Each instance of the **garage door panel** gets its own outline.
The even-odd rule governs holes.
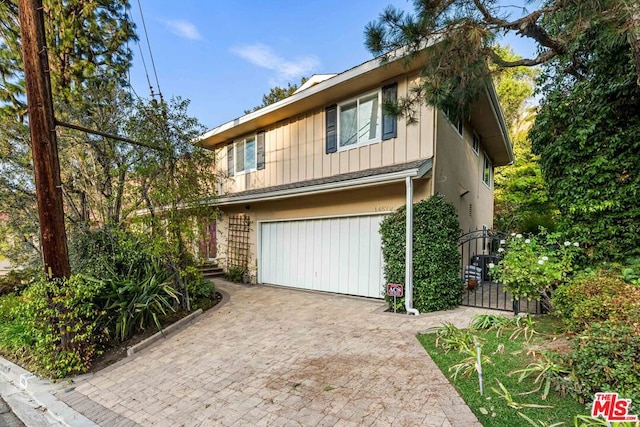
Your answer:
[[[270,222],[260,224],[261,253],[259,265],[261,282],[308,289],[380,298],[383,280],[380,238],[378,230],[382,215]]]

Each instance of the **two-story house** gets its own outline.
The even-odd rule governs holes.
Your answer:
[[[457,207],[461,228],[466,231],[491,226],[493,215],[493,168],[511,163],[514,157],[494,88],[491,84],[472,107],[468,120],[453,123],[443,112],[428,106],[419,106],[418,124],[407,124],[405,119],[385,115],[382,103],[405,94],[419,79],[419,60],[408,66],[400,58],[383,65],[379,59],[374,59],[339,74],[316,76],[290,97],[219,126],[203,135],[200,143],[216,152],[216,168],[225,175],[216,203],[223,213],[214,227],[217,255],[223,267],[247,267],[253,282],[381,298],[384,282],[379,225],[384,216],[411,200],[416,202],[439,192]]]

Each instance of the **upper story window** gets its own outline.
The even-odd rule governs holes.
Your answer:
[[[477,156],[479,153],[480,142],[481,140],[480,136],[474,131],[473,133],[472,144],[472,149]]]
[[[457,131],[460,136],[464,135],[463,134],[463,121],[460,119],[455,119],[454,116],[453,111],[452,111],[448,109],[443,111],[445,115],[448,120]]]
[[[487,187],[491,188],[493,179],[493,167],[490,159],[486,153],[484,153],[483,158],[483,181],[486,186],[487,184]]]
[[[235,173],[246,172],[256,169],[255,141],[255,137],[253,136],[234,143],[235,155]]]
[[[384,113],[383,103],[395,103],[397,98],[397,83],[392,83],[376,91],[365,94],[340,104],[330,106],[325,109],[326,140],[326,154],[333,153],[341,149],[348,149],[356,146],[385,140],[397,137],[397,117]]]
[[[341,148],[357,144],[364,144],[380,140],[381,93],[377,91],[338,105],[338,111],[339,147]]]
[[[258,134],[249,136],[231,143],[227,147],[227,171],[230,176],[253,171],[257,169],[263,169],[265,156],[264,151],[264,132],[259,132]]]

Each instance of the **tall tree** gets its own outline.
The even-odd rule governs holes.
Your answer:
[[[400,48],[415,58],[426,45],[433,45],[425,54],[421,86],[416,88],[411,97],[399,102],[400,112],[411,115],[412,100],[418,100],[465,115],[469,105],[484,88],[491,74],[488,62],[495,64],[497,69],[522,66],[540,65],[568,52],[569,46],[590,28],[606,29],[611,41],[625,42],[635,54],[636,78],[640,87],[640,3],[634,0],[546,0],[539,9],[527,13],[525,7],[505,6],[494,0],[415,0],[413,13],[407,13],[390,5],[381,15],[379,20],[371,23],[365,29],[366,45],[371,52],[389,59]],[[537,57],[512,60],[501,55],[496,42],[506,32],[533,39],[539,47]],[[572,61],[565,63],[566,67],[561,73],[580,75],[587,52],[577,52]],[[565,25],[550,28],[548,22],[561,19]],[[513,11],[518,9],[523,12],[513,16]]]
[[[211,201],[216,191],[216,177],[213,168],[213,153],[193,143],[206,130],[199,122],[187,114],[188,101],[178,98],[166,103],[139,103],[128,123],[128,133],[136,140],[157,146],[159,150],[136,148],[142,155],[133,167],[131,177],[134,183],[131,187],[136,202],[134,206],[140,206],[146,213],[138,219],[149,226],[158,245],[162,247],[167,266],[174,272],[174,283],[180,293],[183,308],[188,309],[189,301],[188,289],[183,281],[187,268],[193,264],[191,245],[198,236],[198,221],[215,216],[215,210],[206,201]]]
[[[498,169],[495,174],[494,211],[496,228],[506,232],[538,232],[540,225],[550,230],[555,228],[553,207],[550,202],[537,156],[532,153],[528,132],[535,117],[535,110],[531,105],[535,87],[535,80],[539,73],[539,68],[523,67],[499,68],[494,75],[496,89],[509,131],[509,135],[513,144],[516,159],[514,164]],[[498,55],[513,63],[520,59],[509,47],[497,47]]]
[[[596,27],[589,29],[569,47],[569,51],[544,68],[542,91],[545,95],[530,134],[534,151],[540,155],[542,169],[552,198],[562,215],[564,227],[589,248],[592,256],[599,260],[617,260],[640,255],[640,137],[640,88],[636,83],[634,52],[628,44],[610,36],[609,29]],[[574,63],[574,57],[580,52],[591,53],[581,58],[582,68],[577,76],[564,74],[563,70]],[[553,23],[562,27],[562,21]]]
[[[136,39],[135,26],[126,13],[129,6],[129,0],[43,0],[50,71],[54,99],[58,101],[71,101],[74,93],[76,98],[82,93],[81,89],[88,82],[96,80],[125,82],[126,73],[130,66],[132,55],[127,43]],[[26,113],[25,94],[22,59],[20,51],[20,36],[17,4],[17,0],[0,0],[0,13],[0,102],[4,112],[23,117]]]
[[[50,72],[57,118],[67,121],[84,122],[92,119],[91,111],[106,109],[109,101],[104,94],[120,93],[132,58],[127,42],[135,39],[134,26],[127,16],[128,0],[43,0]],[[38,225],[34,192],[33,172],[27,124],[24,80],[17,4],[17,0],[0,0],[0,123],[0,211],[8,214],[8,223],[14,244],[10,252],[14,259],[23,262],[36,259],[38,247],[36,236]],[[73,196],[85,197],[77,191],[76,182],[68,178],[80,167],[82,158],[97,154],[101,148],[95,139],[85,137],[86,146],[78,145],[78,134],[59,130],[59,150],[62,154],[63,193],[67,202],[66,215],[77,223],[82,203],[72,204]],[[104,119],[95,124],[108,131],[115,126],[119,118],[112,116],[112,122],[108,125]],[[119,150],[111,151],[120,155]],[[31,253],[27,248],[36,250]]]
[[[245,110],[244,113],[247,114],[258,110],[279,101],[288,97],[292,95],[308,80],[306,77],[302,77],[299,85],[295,84],[287,83],[287,87],[282,87],[278,86],[271,88],[269,92],[263,95],[261,105],[256,106],[249,110]]]

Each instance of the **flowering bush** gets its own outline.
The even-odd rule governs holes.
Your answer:
[[[548,234],[544,229],[540,234],[536,236],[526,237],[520,234],[512,234],[510,238],[500,241],[501,245],[498,251],[501,258],[497,265],[490,265],[492,276],[503,283],[505,290],[511,293],[515,300],[522,298],[541,300],[549,309],[550,305],[550,290],[562,283],[566,282],[573,269],[573,258],[579,250],[579,243],[566,241],[557,234]]]

